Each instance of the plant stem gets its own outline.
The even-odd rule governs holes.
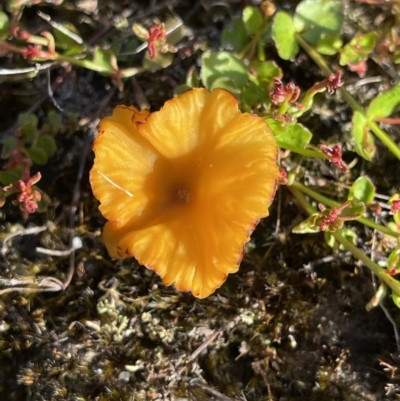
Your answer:
[[[278,147],[288,150],[306,157],[315,158],[328,159],[328,157],[322,152],[320,150],[306,149],[296,146],[290,144],[284,141],[280,141],[278,137],[277,140]]]
[[[319,53],[310,45],[298,34],[295,34],[295,38],[300,45],[319,67],[325,76],[328,76],[334,73],[328,64],[323,56]],[[354,111],[360,111],[361,113],[365,113],[363,109],[348,91],[343,87],[339,88],[339,89],[343,97],[349,105]]]
[[[372,131],[373,131],[377,138],[379,138],[384,145],[399,159],[400,159],[400,149],[398,146],[385,131],[380,128],[375,121],[373,121],[367,120],[367,124]]]
[[[261,37],[264,33],[265,30],[268,25],[268,20],[266,19],[261,26],[258,31],[251,39],[251,40],[245,47],[238,55],[238,58],[242,59],[247,55],[249,59],[252,59],[254,55],[256,52],[257,47]]]
[[[116,71],[113,71],[109,68],[103,66],[103,65],[99,64],[87,59],[80,59],[60,54],[58,54],[56,58],[57,61],[61,62],[65,62],[88,69],[101,73],[108,75],[112,75],[111,74]]]
[[[366,254],[345,238],[341,234],[338,230],[335,232],[331,233],[338,242],[345,248],[353,254],[355,258],[359,260],[374,273],[379,278],[396,293],[400,295],[400,282],[396,280],[388,274],[386,270],[382,268],[370,259]],[[303,194],[293,185],[288,187],[298,202],[310,215],[317,212],[311,205],[307,200]]]
[[[341,94],[350,107],[355,111],[361,112],[367,121],[367,125],[388,149],[400,160],[400,149],[398,146],[387,133],[378,126],[375,121],[369,120],[365,112],[361,106],[348,91],[344,87],[340,87],[339,90]],[[319,67],[324,75],[328,76],[334,72],[331,69],[323,56],[319,53],[303,39],[300,35],[296,33],[295,37],[297,41],[300,45]]]
[[[301,182],[294,181],[291,186],[295,188],[305,194],[308,195],[317,201],[322,203],[327,206],[332,207],[338,207],[342,204],[324,196],[319,193],[300,183]],[[400,237],[400,233],[398,233],[388,228],[369,219],[364,217],[361,217],[355,220],[373,229],[375,229],[388,235],[398,238]]]

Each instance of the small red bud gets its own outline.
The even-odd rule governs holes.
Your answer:
[[[340,144],[337,144],[330,148],[327,145],[321,144],[317,147],[325,154],[326,154],[331,162],[344,172],[347,173],[350,171],[348,167],[342,159],[342,148]]]
[[[392,205],[391,206],[391,211],[392,213],[396,213],[396,212],[400,211],[400,199],[398,200],[394,200]]]
[[[336,73],[329,75],[329,76],[326,80],[326,84],[328,91],[328,92],[332,94],[334,91],[335,90],[343,85],[343,81],[341,80],[342,76],[342,74],[340,73]]]

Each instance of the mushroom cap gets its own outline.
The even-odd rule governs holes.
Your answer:
[[[206,89],[196,88],[168,101],[159,112],[138,111],[135,107],[117,106],[112,116],[102,119],[99,125],[99,134],[94,143],[95,160],[90,176],[93,193],[100,202],[100,211],[108,221],[104,227],[103,238],[110,256],[117,258],[135,257],[139,263],[155,271],[166,285],[174,284],[180,291],[191,291],[195,297],[205,298],[222,285],[229,273],[237,272],[242,258],[243,249],[259,219],[268,215],[268,209],[274,197],[279,171],[276,161],[278,149],[269,126],[259,116],[240,112],[237,99],[224,89],[216,89],[210,92]]]

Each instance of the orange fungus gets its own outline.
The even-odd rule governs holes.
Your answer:
[[[198,298],[207,297],[223,284],[229,273],[237,272],[242,256],[244,246],[259,219],[266,216],[274,195],[279,172],[276,162],[278,149],[274,138],[267,124],[258,116],[240,112],[236,98],[226,90],[216,89],[211,92],[198,87],[168,101],[160,111],[151,113],[147,110],[139,112],[135,107],[117,106],[112,116],[101,119],[99,126],[99,134],[94,143],[95,161],[89,177],[95,197],[100,201],[100,211],[108,221],[104,227],[103,238],[110,255],[115,258],[134,257],[142,264],[156,272],[167,286],[173,284],[181,291],[190,291]]]

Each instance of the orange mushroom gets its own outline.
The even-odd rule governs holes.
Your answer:
[[[100,211],[108,221],[104,227],[103,238],[110,255],[115,258],[134,257],[143,265],[155,271],[167,286],[173,284],[181,291],[191,291],[195,297],[205,298],[222,285],[228,274],[237,272],[242,258],[244,246],[260,218],[267,216],[269,207],[274,197],[279,171],[276,161],[278,149],[274,138],[267,124],[258,116],[240,112],[236,97],[222,89],[209,90],[196,88],[166,102],[162,110],[150,114],[147,110],[140,112],[135,107],[117,106],[112,116],[102,119],[99,125],[99,134],[94,143],[95,160],[90,176],[93,193],[100,202]]]

